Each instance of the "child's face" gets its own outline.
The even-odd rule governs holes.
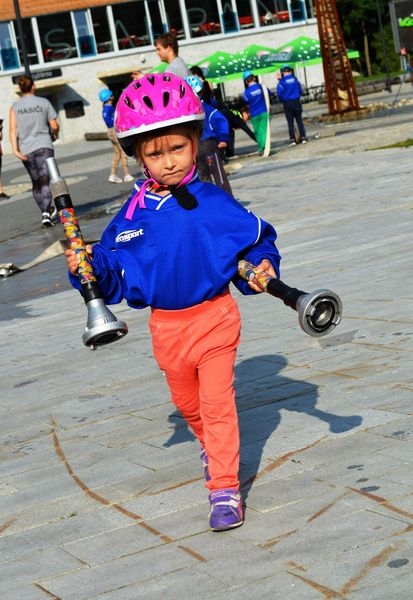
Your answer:
[[[167,185],[178,185],[182,180],[191,170],[195,161],[195,150],[193,140],[188,136],[180,133],[180,127],[175,127],[170,133],[154,137],[143,143],[141,150],[141,159],[153,178],[160,183]]]

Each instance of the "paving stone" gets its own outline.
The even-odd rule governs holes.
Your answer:
[[[412,390],[411,359],[413,342],[411,258],[411,149],[367,150],[406,139],[412,118],[411,85],[402,91],[409,104],[364,120],[325,126],[309,118],[309,144],[292,148],[286,145],[286,123],[282,114],[273,118],[273,154],[265,160],[249,152],[249,141],[236,140],[240,152],[231,165],[231,184],[235,194],[247,208],[275,224],[282,257],[282,280],[306,292],[326,287],[337,292],[343,300],[343,322],[327,336],[313,339],[301,330],[296,312],[268,294],[245,298],[233,289],[243,320],[242,340],[234,373],[241,434],[241,480],[246,509],[244,526],[228,532],[212,533],[208,527],[208,496],[199,459],[199,446],[170,401],[165,379],[154,361],[148,328],[149,310],[133,311],[124,303],[110,309],[129,325],[129,334],[119,342],[91,351],[83,345],[82,336],[88,315],[83,301],[68,284],[63,254],[0,281],[0,320],[2,325],[0,419],[0,562],[1,592],[9,600],[37,600],[47,595],[66,600],[135,600],[139,598],[259,599],[294,600],[342,597],[358,600],[410,599],[413,584],[411,531],[413,523],[412,484]],[[109,162],[111,149],[96,142],[83,141],[56,148],[89,239],[96,239],[123,198],[107,183],[103,158]],[[24,186],[1,205],[0,261],[24,265],[63,237],[58,226],[42,232],[30,190]],[[16,185],[27,180],[12,156],[3,156],[2,183]],[[306,111],[314,117],[326,108],[314,105]],[[313,136],[323,129],[336,135]]]

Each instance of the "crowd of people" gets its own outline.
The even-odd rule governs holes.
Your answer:
[[[244,89],[241,95],[244,104],[235,108],[230,108],[220,101],[213,86],[205,77],[201,68],[196,65],[189,67],[179,53],[178,40],[169,32],[158,36],[155,41],[155,49],[160,61],[165,64],[165,72],[176,75],[187,81],[199,97],[207,116],[200,136],[197,169],[202,180],[212,182],[231,194],[231,188],[225,166],[235,154],[235,132],[242,131],[256,144],[258,153],[262,156],[269,145],[269,125],[271,114],[268,100],[277,97],[283,104],[288,126],[290,144],[307,141],[305,130],[302,119],[301,86],[288,65],[281,69],[275,90],[266,89],[251,70],[243,73]],[[31,180],[33,197],[41,213],[41,225],[50,228],[56,215],[50,194],[46,159],[54,154],[54,142],[59,136],[59,125],[55,109],[48,100],[36,95],[36,83],[28,74],[18,79],[20,97],[9,109],[9,141],[14,155],[22,162]],[[112,183],[127,183],[135,180],[129,170],[128,157],[120,146],[115,133],[114,123],[116,99],[112,90],[105,87],[99,91],[98,98],[101,103],[101,113],[113,151],[110,173],[107,180]],[[0,200],[9,198],[4,189],[1,178],[2,140],[2,122],[0,119]],[[145,74],[139,70],[132,70],[131,75],[132,82],[141,79]],[[120,166],[123,173],[117,174]]]

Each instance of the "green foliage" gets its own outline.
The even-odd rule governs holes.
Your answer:
[[[370,48],[372,56],[372,70],[373,74],[387,71],[386,70],[387,64],[389,69],[392,72],[400,72],[400,59],[399,55],[395,53],[393,37],[391,26],[390,24],[383,26],[384,44],[383,48],[383,41],[380,32],[376,32],[372,37],[370,45]]]
[[[413,139],[409,138],[406,139],[406,140],[398,142],[385,146],[381,146],[373,148],[367,149],[370,150],[377,150],[393,148],[407,148],[413,146]]]
[[[336,5],[346,45],[359,51],[361,57],[358,66],[362,74],[367,74],[365,55],[365,40],[368,40],[370,58],[372,73],[386,72],[387,68],[391,71],[400,71],[400,62],[398,54],[395,52],[388,4],[386,0],[337,0]],[[379,8],[385,44],[384,50],[380,26],[378,8]]]

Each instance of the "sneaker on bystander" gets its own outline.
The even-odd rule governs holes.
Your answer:
[[[118,175],[113,174],[112,173],[108,179],[109,182],[114,183],[122,183],[122,179],[117,176]]]
[[[46,228],[49,227],[53,226],[52,222],[51,217],[49,212],[43,212],[42,215],[42,226]]]

